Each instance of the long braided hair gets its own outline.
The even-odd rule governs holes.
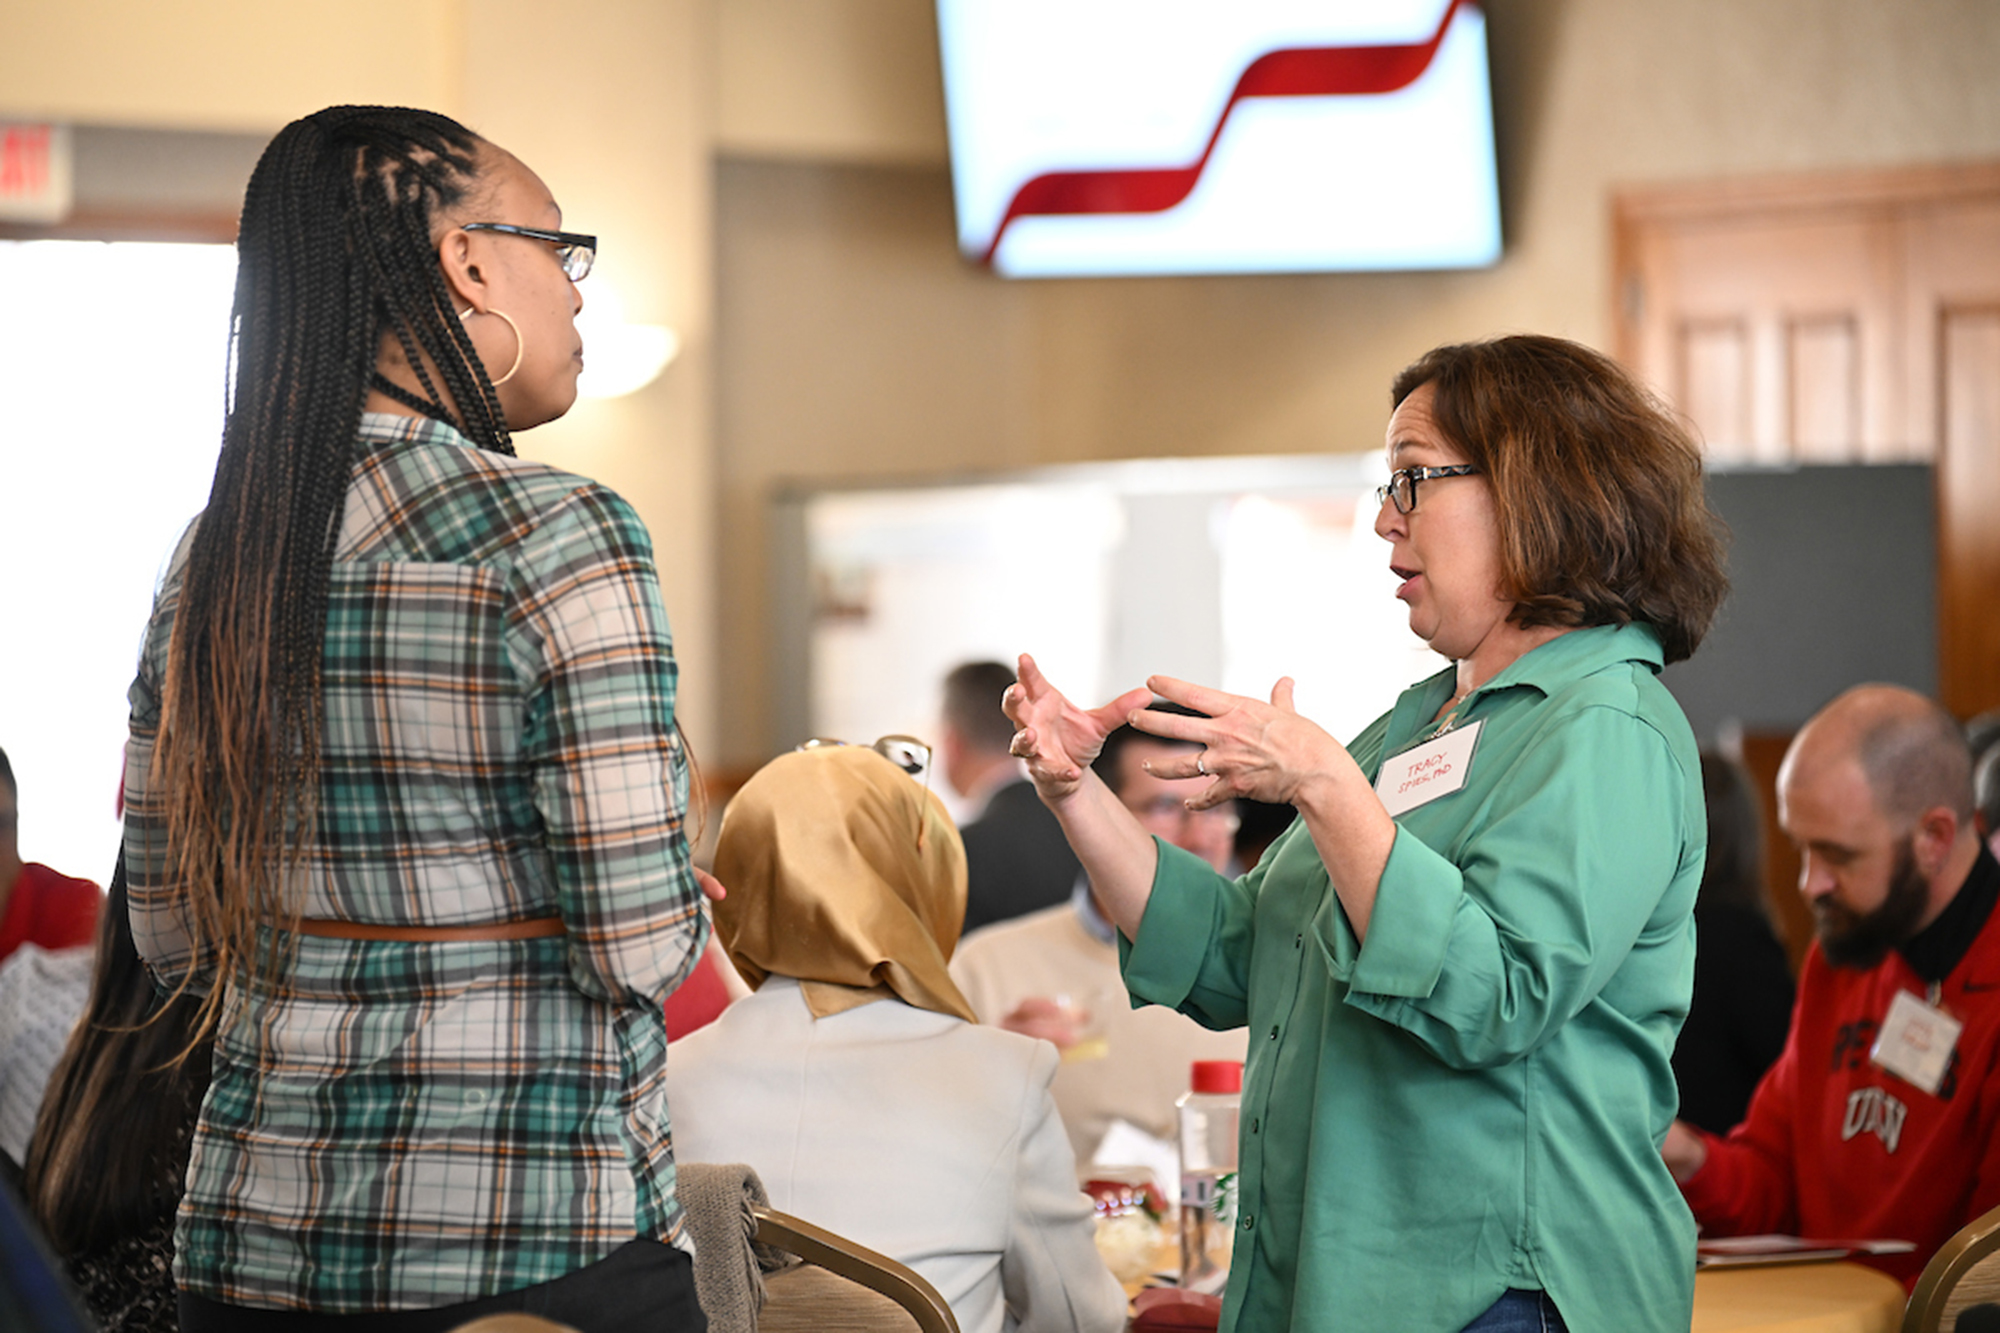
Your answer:
[[[169,882],[180,886],[188,928],[225,977],[278,966],[277,950],[258,955],[258,925],[295,926],[302,906],[284,887],[314,832],[321,713],[320,668],[330,569],[363,406],[371,387],[456,428],[476,445],[508,455],[514,452],[496,392],[456,313],[431,239],[436,218],[476,191],[483,141],[444,115],[401,108],[333,107],[294,122],[273,138],[250,179],[240,223],[229,363],[229,403],[213,489],[189,549],[169,652],[151,779],[165,806]],[[415,394],[376,373],[378,355],[391,333],[425,393]],[[200,1027],[211,1030],[223,989],[212,988]]]

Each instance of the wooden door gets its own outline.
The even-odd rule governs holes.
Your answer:
[[[1693,420],[1717,461],[1761,463],[1929,461],[1935,465],[1938,491],[1940,696],[1961,718],[2000,705],[2000,376],[2000,162],[1667,187],[1629,192],[1615,200],[1616,352]]]
[[[1642,232],[1636,284],[1627,279],[1636,344],[1627,359],[1694,421],[1713,458],[1735,462],[1769,463],[1905,458],[1918,451],[1904,438],[1897,361],[1902,346],[1894,237],[1878,215],[1824,214],[1800,219],[1749,217],[1696,218]]]
[[[2000,198],[1973,198],[1913,214],[1905,226],[1906,322],[1908,328],[1909,430],[1933,439],[1938,485],[1940,695],[1962,718],[2000,705]]]

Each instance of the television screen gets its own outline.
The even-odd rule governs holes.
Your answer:
[[[1501,249],[1484,13],[1470,0],[969,0],[939,0],[939,24],[959,240],[966,256],[1010,277],[1464,268],[1493,264]]]

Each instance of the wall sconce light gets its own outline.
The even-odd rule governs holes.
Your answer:
[[[586,303],[576,322],[584,343],[584,370],[577,383],[580,395],[593,398],[613,398],[634,392],[655,380],[680,351],[678,332],[664,325],[627,322],[616,287],[594,282],[586,293]]]

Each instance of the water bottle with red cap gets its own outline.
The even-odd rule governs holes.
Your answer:
[[[1181,1167],[1180,1212],[1181,1288],[1194,1291],[1219,1292],[1227,1280],[1236,1218],[1239,1110],[1243,1063],[1236,1061],[1195,1061],[1191,1068],[1190,1091],[1177,1100]]]

